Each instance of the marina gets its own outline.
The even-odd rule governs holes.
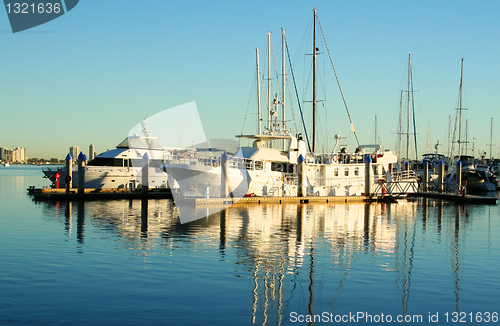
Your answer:
[[[43,325],[188,325],[298,325],[349,324],[446,325],[450,324],[487,325],[500,323],[498,272],[500,268],[500,161],[494,135],[496,66],[493,48],[500,5],[441,4],[345,3],[295,3],[292,7],[270,1],[249,5],[236,2],[131,4],[98,2],[77,6],[78,0],[65,0],[58,4],[26,5],[32,15],[19,15],[18,4],[5,3],[13,35],[4,35],[3,100],[0,159],[0,326]],[[47,23],[46,29],[15,33]],[[427,125],[427,149],[423,140],[423,122]]]

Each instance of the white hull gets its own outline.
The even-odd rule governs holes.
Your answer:
[[[350,164],[332,163],[330,164],[305,164],[305,186],[308,196],[356,196],[363,195],[365,190],[365,164]],[[297,176],[293,173],[285,173],[273,171],[247,169],[228,167],[229,191],[232,197],[242,197],[246,195],[259,196],[297,196]],[[165,164],[165,171],[171,175],[177,182],[182,195],[188,197],[221,197],[222,191],[221,166],[213,167],[209,165],[191,164]],[[382,190],[376,185],[387,180],[387,165],[381,164],[372,164],[373,174],[371,180],[371,189],[381,194]],[[412,186],[406,188],[406,192],[417,191],[417,178],[411,177],[406,180],[396,180],[402,182],[406,182]],[[390,193],[391,188],[387,188]]]
[[[117,189],[128,188],[130,183],[132,183],[134,188],[140,184],[142,176],[140,168],[95,167],[93,166],[84,166],[85,174],[84,188],[101,189]],[[149,168],[149,188],[163,188],[167,187],[167,174],[162,171],[161,168]],[[66,173],[66,169],[64,168],[54,170],[48,169],[43,171],[46,176],[51,180],[55,180],[55,174],[60,173],[59,187],[62,188],[66,187],[65,179]],[[72,187],[77,187],[78,183],[78,173],[77,169],[73,169],[72,174]]]

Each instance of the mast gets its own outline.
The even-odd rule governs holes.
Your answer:
[[[465,148],[464,152],[465,152],[467,156],[469,154],[467,154],[468,152],[468,119],[466,119],[465,126]]]
[[[409,53],[408,70],[408,85],[407,94],[408,92],[407,101],[407,130],[406,137],[407,135],[406,154],[406,159],[409,160],[409,151],[410,131],[410,111],[411,103],[410,99],[411,79],[411,52]]]
[[[312,146],[312,151],[315,152],[316,150],[316,55],[317,51],[316,42],[316,8],[314,8],[314,26],[313,31],[314,29],[313,46],[313,97],[312,101],[313,109],[313,125]]]
[[[461,154],[461,133],[462,113],[462,97],[463,77],[463,59],[462,57],[461,66],[461,74],[459,90],[459,109],[458,107],[459,113],[459,122],[458,139],[457,144],[458,142],[458,154],[459,158]]]
[[[397,156],[398,154],[398,160],[401,160],[402,146],[402,111],[403,95],[403,91],[401,91],[400,94],[399,116],[398,129],[398,151]]]
[[[282,129],[284,133],[286,129],[286,120],[285,107],[286,85],[286,69],[285,62],[286,64],[285,52],[285,31],[286,30],[282,29],[282,102]],[[285,140],[283,140],[282,143],[283,150],[285,150]]]
[[[451,141],[451,115],[449,115],[448,132],[448,151],[447,149],[448,154],[448,158],[452,161],[451,158],[451,151],[450,147]]]
[[[286,85],[286,69],[285,62],[286,64],[285,53],[285,31],[286,30],[282,29],[282,126],[283,130],[286,130],[286,124],[285,105],[285,101],[286,91],[285,93]]]
[[[271,32],[268,32],[268,95],[267,107],[268,111],[268,131],[271,132]]]
[[[492,161],[492,147],[494,144],[492,143],[493,133],[493,116],[491,119],[490,136],[490,145],[489,143],[490,151],[490,164],[492,164],[491,159]]]
[[[257,47],[256,49],[256,56],[257,76],[257,92],[258,120],[258,135],[262,135],[262,127],[261,108],[261,97],[260,88],[261,84],[260,77],[259,53],[259,49]]]

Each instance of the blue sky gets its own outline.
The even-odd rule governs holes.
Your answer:
[[[406,88],[408,52],[412,53],[416,119],[420,154],[427,148],[427,127],[430,123],[430,148],[439,140],[443,153],[447,147],[449,115],[454,119],[458,95],[461,57],[464,61],[464,121],[468,119],[469,141],[475,138],[475,148],[489,152],[491,117],[495,126],[500,125],[500,117],[497,113],[500,100],[499,23],[500,1],[180,1],[82,0],[72,11],[55,20],[24,32],[12,34],[6,12],[0,11],[1,58],[0,63],[1,114],[0,147],[26,147],[28,157],[65,157],[69,147],[75,145],[85,150],[93,142],[97,152],[112,148],[125,137],[130,129],[144,118],[172,107],[195,101],[208,138],[233,138],[237,133],[255,133],[255,48],[260,48],[261,69],[265,72],[267,32],[272,31],[276,65],[281,66],[280,32],[285,29],[301,100],[310,100],[309,80],[310,58],[310,34],[306,35],[315,5],[361,143],[374,143],[374,120],[377,115],[378,135],[384,148],[395,150],[400,91]],[[324,45],[320,42],[319,70],[322,83],[319,87],[318,98],[327,100],[320,105],[321,140],[331,147],[333,135],[339,132],[344,136],[349,133],[349,125]],[[500,132],[494,130],[494,156],[499,157]],[[306,112],[310,105],[303,103]]]

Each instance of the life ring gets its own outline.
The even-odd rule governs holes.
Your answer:
[[[384,182],[384,180],[382,179],[380,179],[376,182],[379,184],[385,183]]]

